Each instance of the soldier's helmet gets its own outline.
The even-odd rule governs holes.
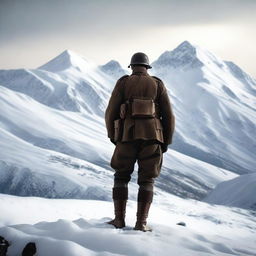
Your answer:
[[[149,64],[149,60],[148,56],[144,53],[140,52],[138,52],[134,54],[131,59],[130,64],[128,67],[129,69],[131,66],[132,65],[143,65],[147,67],[148,69],[152,68]]]

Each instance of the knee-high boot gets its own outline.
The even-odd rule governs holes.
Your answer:
[[[147,227],[147,219],[151,203],[152,203],[153,195],[153,191],[142,190],[140,189],[138,193],[137,212],[137,220],[135,225],[134,230],[139,230],[144,232],[151,231],[152,231],[152,227],[151,229],[148,225]]]
[[[117,228],[121,228],[125,227],[125,221],[126,205],[128,197],[128,187],[114,187],[113,190],[113,194],[114,208],[115,218],[107,223],[113,225]]]

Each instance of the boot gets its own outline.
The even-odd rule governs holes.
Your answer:
[[[121,228],[125,227],[125,221],[126,205],[128,197],[128,187],[114,187],[113,190],[113,194],[114,208],[115,218],[107,223],[112,225],[116,227],[117,228]]]
[[[121,228],[125,227],[125,218],[126,204],[127,200],[114,200],[115,216],[115,218],[107,223],[113,225],[117,228]]]
[[[31,256],[35,255],[37,250],[36,249],[36,244],[33,242],[29,242],[24,248],[22,252],[22,256]]]
[[[7,254],[8,247],[10,246],[9,242],[7,240],[6,241],[4,237],[0,236],[0,256],[6,256]]]
[[[147,220],[148,214],[152,200],[153,196],[153,191],[141,190],[140,189],[138,194],[137,211],[137,220],[135,225],[134,230],[139,230],[144,232],[151,231],[152,231],[152,227],[151,229],[148,225],[147,227]]]

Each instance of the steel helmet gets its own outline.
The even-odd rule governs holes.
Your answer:
[[[152,68],[149,64],[149,60],[148,56],[144,53],[140,52],[138,52],[134,54],[131,59],[130,66],[129,64],[128,68],[132,65],[145,65],[148,69],[151,68]]]

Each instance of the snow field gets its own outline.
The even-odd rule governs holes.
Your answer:
[[[32,241],[36,243],[39,255],[67,255],[71,256],[76,255],[153,255],[255,255],[256,227],[255,217],[248,211],[237,208],[230,208],[222,206],[213,206],[193,200],[186,200],[160,192],[155,197],[148,221],[153,228],[153,232],[145,233],[133,230],[136,211],[136,202],[129,200],[127,209],[126,228],[119,230],[105,223],[113,217],[113,206],[111,202],[89,200],[47,199],[32,197],[19,197],[0,194],[1,211],[0,228],[0,235],[5,237],[12,244],[8,251],[10,256],[18,254],[27,243]],[[185,221],[186,227],[175,225],[180,221]]]

